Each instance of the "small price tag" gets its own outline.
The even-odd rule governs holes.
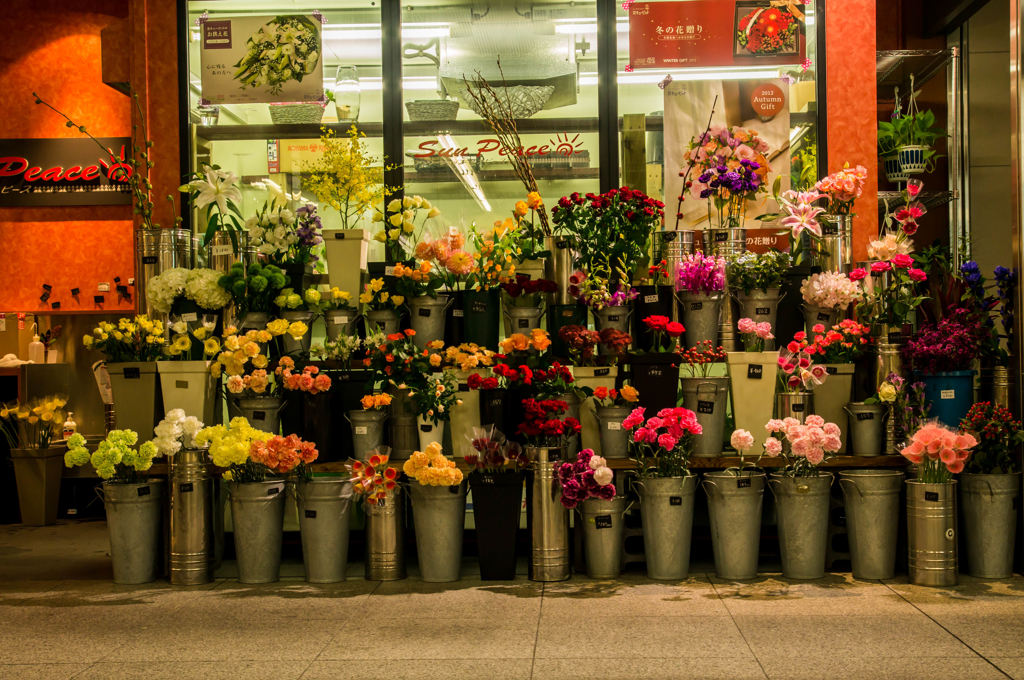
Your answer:
[[[271,487],[267,489],[267,496],[271,496],[279,494],[281,490],[281,487],[274,486],[276,487]]]
[[[619,322],[621,316],[617,315],[609,315],[608,318],[608,322],[613,323]]]
[[[487,312],[487,302],[479,300],[473,300],[471,307],[472,312],[480,314]]]
[[[139,367],[125,367],[123,370],[123,378],[135,380],[136,379],[140,379],[141,375]]]
[[[648,372],[649,376],[654,377],[661,377],[664,373],[662,368],[658,367],[653,367]]]
[[[825,368],[827,374],[830,375],[837,375],[838,373],[838,369],[836,366],[826,365]]]
[[[143,496],[147,496],[151,494],[151,489],[148,485],[146,486],[142,486],[137,489],[137,496],[141,497]]]
[[[821,222],[822,236],[834,236],[839,234],[839,229],[837,224],[832,222]]]
[[[761,380],[763,377],[763,366],[759,364],[748,364],[747,379],[752,379]]]
[[[748,477],[737,478],[737,488],[751,488],[751,479]]]
[[[697,410],[698,413],[707,414],[713,414],[715,405],[713,401],[707,401],[699,400]]]
[[[594,371],[594,376],[597,377],[608,376],[610,373],[610,368],[596,368]]]
[[[956,394],[954,389],[940,390],[940,400],[951,400],[956,398]]]
[[[315,510],[305,510],[304,512],[305,518],[310,519],[315,519],[317,516],[317,511]]]
[[[430,317],[432,309],[428,308],[422,307],[418,310],[418,315],[421,317]]]
[[[858,421],[866,421],[874,419],[874,413],[870,412],[863,412],[855,414]]]
[[[464,316],[464,310],[460,309],[453,309],[452,314],[453,318],[463,318]]]
[[[461,392],[469,392],[470,390],[468,383],[462,382],[461,381],[458,385],[458,391]]]
[[[433,425],[424,423],[425,424],[420,424],[419,427],[420,431],[427,433],[432,432],[433,428]]]
[[[338,231],[334,232],[334,239],[337,240],[343,240],[347,237],[345,233],[342,229],[342,231]]]
[[[661,234],[661,240],[666,243],[669,243],[673,241],[677,238],[678,234],[676,231],[662,231]]]
[[[175,380],[175,389],[189,389],[189,381],[185,380]]]
[[[385,276],[392,276],[394,275],[395,267],[392,265],[390,265],[385,267],[384,272]]]
[[[252,416],[252,420],[265,421],[266,419],[266,411],[253,411]]]
[[[529,319],[523,318],[518,318],[517,321],[517,327],[520,329],[529,329],[531,324]]]
[[[158,256],[154,255],[149,255],[141,257],[141,261],[143,265],[154,265],[158,263]]]
[[[187,313],[182,315],[181,320],[185,322],[194,322],[198,321],[198,317],[196,313],[192,312],[193,313]]]
[[[613,527],[612,519],[611,515],[600,515],[594,517],[595,527],[598,529],[605,529]]]
[[[755,310],[755,316],[766,316],[770,315],[771,311],[771,307],[756,307]]]
[[[564,249],[569,247],[569,244],[567,240],[563,239],[559,239],[555,244],[555,247],[559,249]]]
[[[698,311],[702,310],[703,304],[702,302],[694,302],[690,304],[690,310],[693,311]]]
[[[612,431],[621,431],[622,425],[620,421],[609,421],[607,424],[607,430]]]
[[[724,230],[720,230],[715,232],[714,237],[714,242],[724,242],[728,240],[728,232]]]
[[[332,316],[332,323],[336,325],[347,324],[349,321],[349,316],[342,314],[336,314]]]
[[[660,297],[656,294],[649,295],[644,295],[644,302],[647,304],[653,304],[658,303]]]
[[[194,491],[194,485],[191,481],[187,483],[183,483],[179,484],[179,493],[189,493]]]
[[[574,315],[574,311],[571,309],[566,309],[562,310],[562,317],[565,318],[572,318]]]
[[[932,491],[926,491],[924,495],[924,500],[931,502],[939,502],[939,496],[938,492]]]
[[[801,403],[796,403],[791,405],[791,410],[795,413],[800,413],[804,412],[805,408],[805,404]]]
[[[366,435],[368,432],[368,428],[365,426],[355,426],[354,431],[355,435]]]
[[[99,292],[110,292],[110,284],[106,282],[105,282],[98,284],[97,289]]]
[[[683,501],[682,496],[669,496],[669,502],[670,506],[681,506]]]
[[[215,245],[211,247],[211,254],[214,256],[224,256],[233,254],[233,246],[229,244],[222,244],[220,245]]]
[[[823,322],[827,322],[831,320],[831,314],[823,312],[819,312],[817,315],[817,320]]]

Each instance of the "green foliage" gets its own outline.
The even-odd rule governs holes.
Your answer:
[[[749,294],[755,290],[766,291],[771,288],[781,285],[783,278],[792,265],[792,260],[789,252],[771,250],[763,254],[747,253],[730,256],[727,268],[728,284],[731,291],[737,293]]]

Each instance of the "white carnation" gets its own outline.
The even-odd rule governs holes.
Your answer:
[[[828,272],[814,273],[801,284],[801,291],[804,301],[810,306],[826,308],[844,308],[861,299],[863,292],[861,287],[841,272]]]
[[[147,301],[157,312],[165,314],[169,312],[176,298],[184,292],[189,271],[182,268],[171,268],[149,279],[146,286]]]

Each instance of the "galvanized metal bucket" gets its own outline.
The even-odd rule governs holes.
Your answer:
[[[860,469],[840,471],[840,485],[844,495],[847,530],[854,578],[868,580],[888,579],[894,576],[898,529],[900,493],[902,488],[903,474],[900,470]]]
[[[719,256],[727,256],[746,252],[746,228],[726,228],[724,229],[709,229],[704,232],[704,238],[703,249],[705,253],[712,253]]]
[[[814,579],[823,577],[827,543],[830,488],[833,480],[832,473],[819,473],[818,476],[797,478],[776,474],[771,475],[770,484],[776,503],[778,518],[778,527],[783,577],[795,579]]]
[[[819,324],[823,325],[826,331],[838,322],[839,313],[837,309],[833,308],[821,307],[804,304],[802,308],[805,324],[805,331],[811,340],[815,332],[813,330],[814,326]]]
[[[739,318],[749,318],[757,323],[769,322],[774,330],[777,326],[778,306],[782,296],[779,287],[774,287],[767,290],[753,290],[748,294],[740,293],[735,296],[739,304]],[[776,349],[775,339],[765,341],[765,351]]]
[[[294,487],[299,518],[303,557],[306,580],[311,583],[331,583],[345,580],[347,564],[349,535],[349,513],[353,491],[352,485],[347,478],[316,477],[310,480],[298,481]]]
[[[434,340],[444,340],[446,317],[445,311],[450,302],[449,295],[440,294],[435,297],[425,295],[416,297],[409,300],[410,318],[410,326],[416,332],[412,339],[418,349],[425,349],[428,343]]]
[[[463,534],[465,522],[466,482],[453,486],[426,486],[412,480],[409,486],[416,537],[416,542],[421,578],[427,582],[450,582],[460,580]]]
[[[308,355],[310,349],[312,334],[312,327],[315,316],[315,312],[311,311],[304,311],[293,310],[281,312],[281,317],[290,323],[300,322],[306,325],[307,330],[300,338],[296,339],[290,334],[286,333],[280,336],[281,346],[284,354],[291,355],[299,354],[304,356]]]
[[[569,521],[567,509],[561,504],[561,490],[555,474],[555,465],[565,461],[564,450],[557,448],[527,447],[527,454],[531,462],[528,486],[528,520],[530,528],[532,550],[529,571],[530,580],[547,582],[567,580],[570,576],[569,547]]]
[[[334,342],[340,338],[355,335],[357,322],[360,317],[354,310],[343,309],[339,310],[328,311],[324,315],[325,329],[327,340]]]
[[[722,450],[728,400],[730,379],[726,376],[720,377],[685,377],[681,379],[683,406],[695,412],[702,429],[702,434],[694,438],[694,448],[693,455],[700,457],[713,457],[721,455]]]
[[[664,261],[666,273],[658,283],[674,286],[675,282],[674,278],[678,267],[684,258],[694,252],[695,230],[663,230],[654,233],[653,253],[655,262]]]
[[[281,556],[285,494],[285,480],[268,480],[263,482],[227,483],[230,498],[236,557],[240,582],[254,584],[278,581]]]
[[[388,417],[388,412],[383,410],[372,409],[368,410],[350,410],[345,416],[351,426],[353,443],[353,454],[356,459],[365,462],[374,450],[378,449],[383,445],[384,437],[384,427]]]
[[[239,416],[246,418],[251,426],[256,429],[276,434],[280,433],[280,414],[285,405],[284,400],[279,397],[270,396],[256,397],[232,398],[228,400],[229,413],[232,417]]]
[[[391,455],[391,460],[404,460],[410,457],[419,445],[419,429],[417,423],[417,415],[414,401],[410,395],[411,389],[395,389],[389,411],[389,424]]]
[[[624,515],[628,508],[628,502],[625,496],[617,496],[611,500],[587,499],[582,504],[581,512],[582,516],[587,575],[591,578],[616,578],[621,572],[623,563]]]
[[[600,406],[595,409],[600,435],[601,455],[607,459],[625,459],[628,454],[628,430],[622,427],[622,421],[629,415],[631,408],[623,406]]]
[[[630,307],[624,306],[610,306],[602,309],[593,311],[595,325],[598,331],[608,329],[612,329],[624,332],[628,332],[631,313]]]
[[[685,343],[687,348],[692,348],[705,341],[710,342],[712,346],[717,346],[719,342],[720,320],[722,305],[725,296],[723,292],[713,293],[695,292],[679,292],[677,296],[680,311],[679,316],[685,328]]]
[[[957,526],[956,505],[956,480],[946,483],[926,483],[916,480],[906,480],[907,497],[908,547],[908,574],[910,582],[916,585],[933,586],[955,586],[958,581]]]
[[[154,479],[141,483],[125,483],[103,482],[102,493],[105,505],[109,537],[114,584],[139,584],[153,582],[159,574],[159,553],[162,528],[161,516],[164,484],[163,480]]]
[[[544,311],[543,307],[511,306],[505,306],[504,311],[507,334],[519,333],[528,334],[533,330],[541,327],[541,320]]]
[[[760,536],[762,507],[766,477],[763,472],[749,472],[724,471],[704,473],[702,485],[708,497],[712,542],[716,573],[721,579],[742,580],[756,578]]]
[[[644,478],[635,485],[639,495],[647,576],[657,580],[681,580],[687,578],[689,571],[694,501],[697,477],[690,475],[686,477]]]
[[[364,571],[366,580],[381,581],[401,580],[406,577],[404,554],[404,532],[401,487],[396,487],[377,503],[365,502],[366,524],[366,557]]]
[[[781,419],[791,417],[803,423],[806,417],[814,412],[814,407],[813,392],[780,392],[776,393],[776,407],[775,412],[776,418]]]
[[[400,317],[399,311],[394,310],[369,310],[364,315],[365,329],[368,334],[378,331],[387,334],[395,333],[399,331]]]
[[[170,492],[169,497],[169,580],[172,585],[196,585],[208,583],[211,579],[211,570],[214,557],[213,544],[213,483],[207,473],[208,456],[205,449],[183,449],[169,457]]]
[[[822,234],[821,238],[817,241],[815,251],[815,261],[824,271],[849,272],[853,264],[852,236],[853,214],[833,214],[823,215],[819,218],[821,224]]]
[[[963,474],[959,476],[961,500],[965,531],[968,571],[970,575],[981,578],[1007,578],[1012,577],[1017,517],[1017,503],[1020,495],[1021,473],[1002,474]]]
[[[430,418],[422,416],[417,416],[417,422],[419,442],[419,450],[424,451],[432,443],[441,443],[444,437],[445,425],[445,421],[441,421],[434,423]]]
[[[865,404],[861,402],[850,402],[844,408],[848,416],[848,449],[852,455],[866,457],[878,456],[882,454],[884,431],[884,407],[879,404]]]

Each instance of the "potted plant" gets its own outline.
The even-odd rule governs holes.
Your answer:
[[[622,421],[622,427],[629,432],[630,458],[635,462],[639,479],[637,486],[640,502],[647,573],[650,578],[661,580],[680,580],[688,577],[693,517],[693,503],[697,477],[689,471],[689,460],[693,450],[694,437],[703,432],[694,412],[677,406],[645,420],[645,408],[636,408]]]
[[[158,575],[160,539],[162,532],[163,479],[149,479],[144,473],[151,468],[153,458],[159,454],[156,446],[152,441],[139,444],[139,434],[130,430],[111,430],[93,453],[85,447],[86,439],[80,434],[73,434],[68,441],[68,449],[64,458],[67,468],[91,464],[97,474],[103,481],[103,497],[107,518],[114,582],[120,584],[138,584],[153,582]]]
[[[346,418],[352,428],[354,458],[360,461],[367,461],[371,453],[383,446],[384,436],[384,424],[388,417],[388,409],[392,402],[392,395],[386,392],[374,392],[363,396],[361,400],[361,409],[348,411]]]
[[[675,322],[664,316],[650,316],[642,319],[642,323],[650,334],[653,352],[633,352],[628,357],[631,373],[631,382],[641,393],[641,405],[652,410],[675,407],[678,399],[680,358],[678,353],[680,340],[685,332],[683,324]]]
[[[413,386],[410,395],[416,409],[420,449],[425,450],[430,443],[440,444],[444,436],[445,423],[450,422],[452,413],[455,407],[461,404],[457,390],[457,382],[451,373],[442,372],[433,374],[427,377],[424,384]]]
[[[636,407],[639,397],[639,390],[628,384],[624,384],[619,389],[600,386],[593,389],[593,398],[596,409],[596,416],[600,431],[600,455],[607,459],[622,459],[627,458],[628,432],[621,424],[631,410]]]
[[[854,397],[854,380],[857,366],[875,358],[873,340],[868,326],[848,318],[829,328],[820,323],[813,326],[809,337],[798,333],[795,339],[801,346],[811,352],[816,364],[824,366],[829,380],[814,386],[814,412],[831,422],[843,422],[845,409]],[[839,453],[844,454],[847,450],[847,439],[845,433],[841,433],[842,444]],[[868,379],[874,378],[872,369]]]
[[[511,580],[515,578],[516,564],[516,537],[519,528],[523,496],[523,480],[529,461],[520,444],[506,439],[504,435],[492,425],[474,428],[470,441],[472,451],[463,456],[470,469],[468,477],[473,500],[474,523],[476,527],[481,580]]]
[[[902,170],[899,161],[899,148],[905,139],[904,132],[904,125],[898,109],[893,114],[892,121],[879,121],[877,132],[877,146],[878,154],[883,166],[886,178],[891,183],[905,182],[910,176]]]
[[[325,322],[326,342],[336,342],[345,337],[355,337],[355,325],[358,315],[358,311],[352,303],[352,296],[350,292],[332,286],[330,289],[322,293],[317,307]]]
[[[731,295],[738,300],[740,318],[750,318],[756,323],[768,322],[772,327],[776,326],[778,304],[781,298],[780,288],[784,277],[791,265],[791,255],[787,252],[773,250],[761,254],[745,253],[729,256],[727,263],[727,279]],[[774,349],[774,340],[767,340],[765,349]]]
[[[853,211],[855,202],[862,194],[867,175],[867,169],[859,165],[852,168],[846,162],[843,168],[821,179],[815,184],[814,189],[825,202],[824,207],[825,213],[820,219],[822,227],[818,262],[825,270],[845,270],[852,265],[852,229]]]
[[[782,471],[771,475],[770,482],[776,501],[783,576],[795,579],[814,579],[824,576],[826,548],[828,532],[829,500],[833,474],[819,471],[819,466],[840,449],[840,427],[834,423],[826,422],[820,415],[810,414],[801,422],[794,418],[770,421],[764,426],[771,436],[766,440],[764,452],[772,458],[781,454],[785,461]]]
[[[626,496],[617,496],[613,482],[614,474],[602,457],[596,456],[592,450],[584,449],[578,453],[574,462],[566,461],[557,466],[557,476],[561,489],[560,499],[563,506],[571,510],[581,506],[587,575],[591,578],[615,578],[622,572],[622,546],[624,534],[624,515],[627,509]]]
[[[678,294],[679,308],[679,315],[683,324],[686,328],[685,347],[694,347],[704,341],[717,346],[719,333],[719,316],[724,297],[726,264],[725,258],[721,257],[706,256],[700,251],[685,257],[676,269],[675,287]]]
[[[60,438],[61,424],[66,416],[63,410],[68,401],[63,397],[52,395],[27,404],[0,405],[0,428],[10,448],[17,487],[21,523],[32,526],[50,525],[56,522],[60,492],[64,454],[63,447],[53,445]]]
[[[462,537],[465,519],[466,486],[463,482],[463,473],[456,465],[455,461],[444,456],[440,442],[432,442],[422,451],[417,451],[403,464],[403,472],[410,478],[410,490],[416,534],[417,551],[422,579],[427,582],[449,582],[459,580],[461,573]]]
[[[1013,560],[1021,476],[1016,449],[1024,440],[1024,428],[1008,409],[988,402],[980,402],[973,405],[959,425],[963,431],[971,433],[977,442],[960,478],[960,496],[965,524],[968,571],[971,575],[981,578],[1009,578],[1013,571]]]
[[[899,142],[897,153],[901,172],[905,175],[928,173],[934,170],[934,161],[937,157],[936,152],[932,147],[937,139],[946,137],[947,133],[944,129],[935,125],[935,114],[929,110],[919,111],[916,106],[916,101],[912,93],[908,112],[893,121]]]
[[[671,317],[676,304],[673,283],[674,272],[669,270],[666,260],[662,259],[648,267],[647,274],[636,288],[638,293],[633,305],[635,319],[644,319],[652,316],[659,317]],[[654,341],[653,332],[643,323],[634,323],[635,350],[649,352],[654,350]]]
[[[417,266],[409,266],[396,262],[392,271],[394,290],[400,298],[407,301],[410,314],[409,324],[416,332],[414,341],[418,347],[425,348],[427,342],[434,340],[443,340],[445,333],[445,310],[449,302],[449,296],[439,292],[444,279],[433,274],[433,264],[428,260],[421,260]]]
[[[973,402],[974,365],[981,346],[980,338],[984,332],[979,318],[964,308],[957,308],[948,316],[934,323],[924,324],[902,349],[902,359],[906,366],[925,383],[925,395],[931,405],[930,415],[937,417],[940,422],[957,427]]]
[[[295,289],[301,290],[307,287],[308,277],[319,267],[320,255],[323,249],[322,224],[315,204],[302,202],[298,207],[294,207],[295,203],[302,201],[301,194],[289,195],[268,178],[252,184],[254,188],[266,190],[268,195],[256,215],[247,219],[245,225],[248,235],[248,245],[259,253],[265,261],[282,269]]]
[[[775,341],[771,325],[768,321],[756,322],[744,316],[736,324],[744,352],[729,352],[727,358],[730,381],[732,409],[736,428],[749,432],[756,432],[755,444],[759,446],[765,442],[760,425],[772,417],[775,404],[774,387],[778,370],[778,351],[765,351],[765,344]]]
[[[138,432],[151,432],[159,417],[158,406],[160,396],[156,362],[165,356],[165,328],[163,322],[151,320],[146,315],[139,315],[133,318],[122,318],[116,323],[100,321],[92,332],[83,336],[83,347],[104,353],[114,401],[116,429],[128,429]]]
[[[516,235],[510,224],[498,222],[489,232],[482,232],[474,226],[470,228],[469,239],[474,248],[473,259],[474,263],[465,279],[465,286],[462,302],[463,341],[473,343],[483,347],[496,347],[498,343],[498,334],[501,317],[501,304],[500,295],[501,285],[514,280],[516,269],[514,262],[519,247]]]
[[[401,580],[406,576],[404,553],[404,531],[402,497],[402,487],[397,483],[398,469],[388,465],[389,456],[387,451],[375,451],[367,457],[366,462],[352,461],[348,466],[351,472],[353,487],[357,497],[363,499],[366,518],[366,527],[364,573],[366,580],[381,581]]]
[[[776,419],[792,418],[803,423],[807,416],[815,412],[814,405],[814,389],[826,381],[828,373],[824,365],[816,363],[809,347],[804,345],[802,341],[794,339],[780,353],[777,361],[779,366],[778,379],[779,390],[776,394]],[[798,332],[797,337],[802,336],[803,332]]]
[[[433,240],[424,237],[415,245],[415,255],[420,261],[417,269],[410,267],[395,267],[398,286],[398,290],[409,300],[412,327],[417,331],[417,344],[423,348],[430,340],[447,339],[449,332],[448,324],[454,325],[455,317],[449,318],[453,308],[463,309],[461,286],[474,267],[474,257],[465,250],[465,235],[454,226],[449,228],[447,235]],[[461,336],[461,322],[457,332]]]
[[[681,363],[683,370],[681,385],[683,406],[695,412],[703,431],[701,437],[695,441],[693,454],[700,457],[714,457],[720,455],[722,451],[729,392],[729,375],[712,375],[716,365],[724,365],[729,356],[721,346],[715,347],[708,341],[703,341],[681,353]]]
[[[841,317],[845,318],[845,312],[853,304],[858,302],[863,298],[864,292],[860,284],[841,272],[826,271],[812,274],[802,282],[800,289],[803,300],[803,310],[805,322],[805,331],[808,336],[812,335],[814,326],[819,325],[829,328],[838,323]]]
[[[381,278],[375,278],[364,285],[363,291],[359,297],[359,302],[363,307],[363,314],[366,324],[366,333],[369,337],[373,332],[388,334],[398,333],[401,315],[400,310],[405,301],[404,296],[394,294],[385,288],[385,280]]]
[[[245,251],[245,234],[240,209],[242,198],[236,175],[217,166],[203,165],[202,169],[191,174],[189,182],[178,189],[183,193],[188,194],[191,205],[198,210],[205,224],[201,246],[207,249],[207,261],[212,269],[225,272],[234,263],[240,263],[240,259]]]
[[[899,452],[916,467],[916,478],[906,480],[907,492],[907,510],[908,574],[910,582],[916,585],[939,586],[947,587],[956,585],[958,580],[956,486],[953,475],[962,472],[973,448],[977,445],[977,441],[970,433],[956,432],[935,422],[928,422],[909,435],[908,444]]]
[[[577,300],[591,310],[598,331],[610,329],[627,332],[631,315],[630,304],[638,295],[637,290],[628,285],[612,283],[613,279],[603,265],[597,265],[595,269],[588,271],[578,271],[574,276],[574,281],[579,281],[570,288]],[[621,268],[617,279],[626,278]]]

